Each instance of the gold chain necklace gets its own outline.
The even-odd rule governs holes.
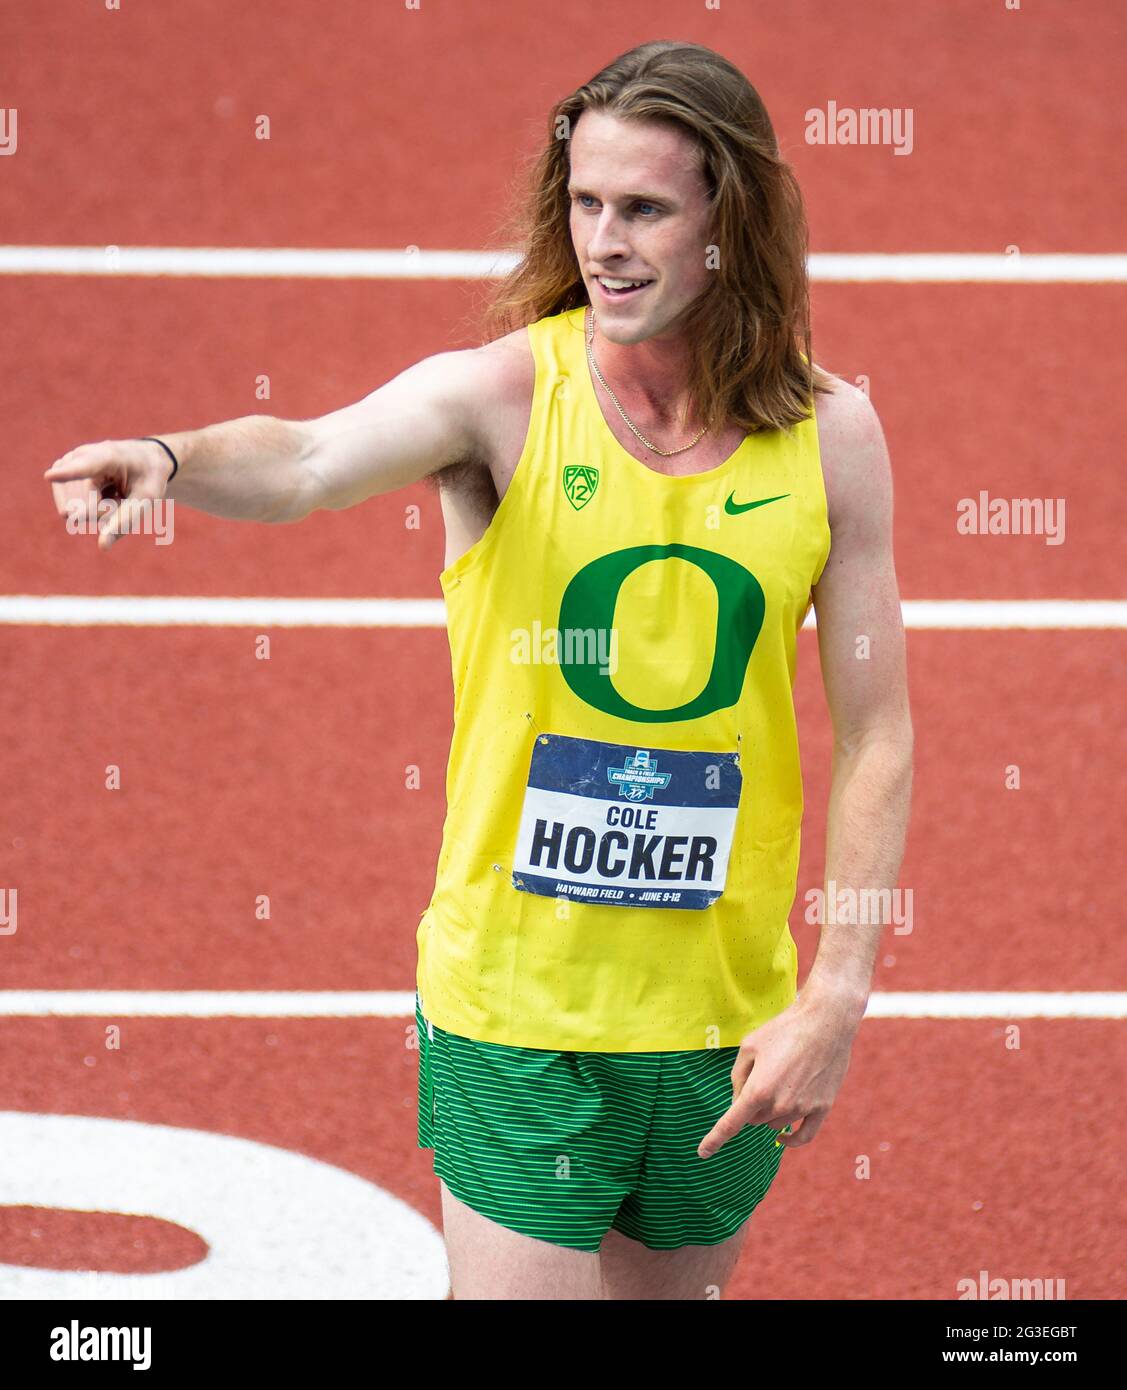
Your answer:
[[[588,361],[595,376],[610,397],[625,423],[646,448],[659,455],[668,457],[682,453],[695,446],[706,432],[706,426],[702,428],[694,440],[678,449],[668,450],[660,449],[645,438],[629,418],[615,395],[603,377],[594,358],[592,344],[595,325],[593,308],[588,305],[587,314],[586,348]]]

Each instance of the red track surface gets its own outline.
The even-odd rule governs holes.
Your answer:
[[[549,102],[636,41],[670,34],[711,43],[743,67],[761,90],[803,183],[815,250],[1123,251],[1119,86],[1109,55],[1124,36],[1116,4],[1050,4],[796,4],[750,17],[741,6],[571,4],[568,24],[545,25],[541,6],[424,0],[424,8],[188,3],[124,10],[11,8],[0,21],[0,103],[20,109],[19,155],[0,161],[0,223],[6,243],[476,248],[493,244],[515,158],[535,143]],[[247,629],[4,628],[0,710],[8,736],[0,819],[0,885],[20,890],[20,932],[0,939],[0,986],[9,989],[410,989],[415,930],[434,878],[450,720],[449,661],[442,631],[273,631],[271,661],[256,661]],[[435,495],[422,487],[290,527],[249,527],[183,511],[173,547],[126,541],[107,556],[61,530],[39,472],[81,440],[186,428],[259,411],[304,418],[352,401],[426,353],[471,342],[478,285],[0,277],[0,412],[5,434],[0,593],[437,597],[443,533]],[[1024,1021],[1016,1052],[997,1021],[872,1021],[861,1030],[844,1090],[815,1145],[787,1155],[730,1291],[741,1298],[946,1298],[977,1272],[1066,1278],[1069,1298],[1122,1296],[1127,1273],[1114,1194],[1123,1139],[1124,1031],[1120,1022]],[[904,598],[1122,598],[1119,551],[1123,286],[819,286],[815,292],[817,358],[837,374],[868,377],[896,468],[897,563]],[[887,938],[876,987],[888,990],[1127,990],[1118,877],[1120,633],[912,632],[908,649],[918,749],[913,824],[901,881],[915,892],[914,932]],[[0,1020],[0,1110],[110,1116],[243,1136],[315,1156],[373,1180],[439,1222],[437,1184],[414,1142],[415,1054],[404,1047],[404,1021],[124,1020],[121,1051],[104,1049],[104,1019]],[[166,1223],[39,1213],[0,1207],[0,1264],[157,1271],[199,1259],[198,1238]],[[802,922],[802,894],[820,883],[830,744],[813,635],[801,637],[798,693],[808,810],[794,930],[807,969],[816,931]],[[803,112],[828,101],[916,108],[916,152],[805,146]],[[1067,497],[1067,542],[957,535],[955,504],[983,488],[995,496]],[[102,789],[108,763],[122,767],[122,791]],[[422,530],[404,528],[404,507],[422,505]],[[1023,789],[1004,790],[1004,767],[1017,763]],[[269,143],[252,138],[258,113],[272,120]],[[271,895],[271,922],[254,917],[258,893]],[[873,1159],[870,1181],[853,1176],[859,1154]],[[408,764],[421,768],[421,789],[403,789]],[[260,373],[272,379],[268,403],[253,396]]]

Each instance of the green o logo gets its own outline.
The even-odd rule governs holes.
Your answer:
[[[560,658],[560,669],[570,688],[581,700],[608,714],[641,722],[658,723],[698,718],[737,704],[749,660],[764,619],[764,595],[758,580],[749,570],[725,555],[689,545],[674,543],[630,547],[601,556],[581,569],[568,584],[561,601],[558,625],[561,630],[592,630],[601,650],[601,631],[609,643],[620,588],[632,571],[651,561],[679,558],[697,566],[711,578],[719,598],[712,667],[706,685],[693,700],[677,708],[657,710],[640,707],[623,698],[597,663],[578,662],[570,650]]]

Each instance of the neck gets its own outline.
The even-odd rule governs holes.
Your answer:
[[[628,413],[685,424],[689,403],[687,384],[689,372],[689,351],[687,343],[677,335],[659,336],[634,344],[617,344],[602,336],[596,321],[591,347],[602,375]]]

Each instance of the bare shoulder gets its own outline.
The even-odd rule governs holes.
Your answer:
[[[432,476],[439,493],[446,536],[445,565],[450,566],[484,534],[508,486],[521,453],[530,418],[536,368],[525,329],[521,329],[464,354],[468,361],[469,410],[472,417],[474,448],[466,457],[444,467]]]
[[[504,453],[513,422],[510,416],[522,416],[527,427],[535,383],[535,364],[526,329],[522,327],[475,350],[482,364],[486,385],[481,404],[488,415],[487,427],[491,441]],[[495,438],[498,425],[500,429],[500,439]]]
[[[815,395],[815,410],[823,476],[825,483],[831,530],[861,515],[884,511],[884,502],[891,504],[891,468],[882,428],[876,411],[866,393],[843,379],[827,373],[833,385],[832,391]]]
[[[488,473],[501,491],[520,451],[529,423],[535,380],[535,367],[526,329],[522,328],[483,345],[460,354],[468,369],[463,381],[467,409],[472,417],[472,434],[476,445],[473,456],[443,470],[438,479],[440,486],[462,488],[474,473]]]
[[[534,376],[534,363],[527,328],[521,327],[472,350],[485,361],[491,362],[499,375],[508,378],[525,376],[530,383]]]

